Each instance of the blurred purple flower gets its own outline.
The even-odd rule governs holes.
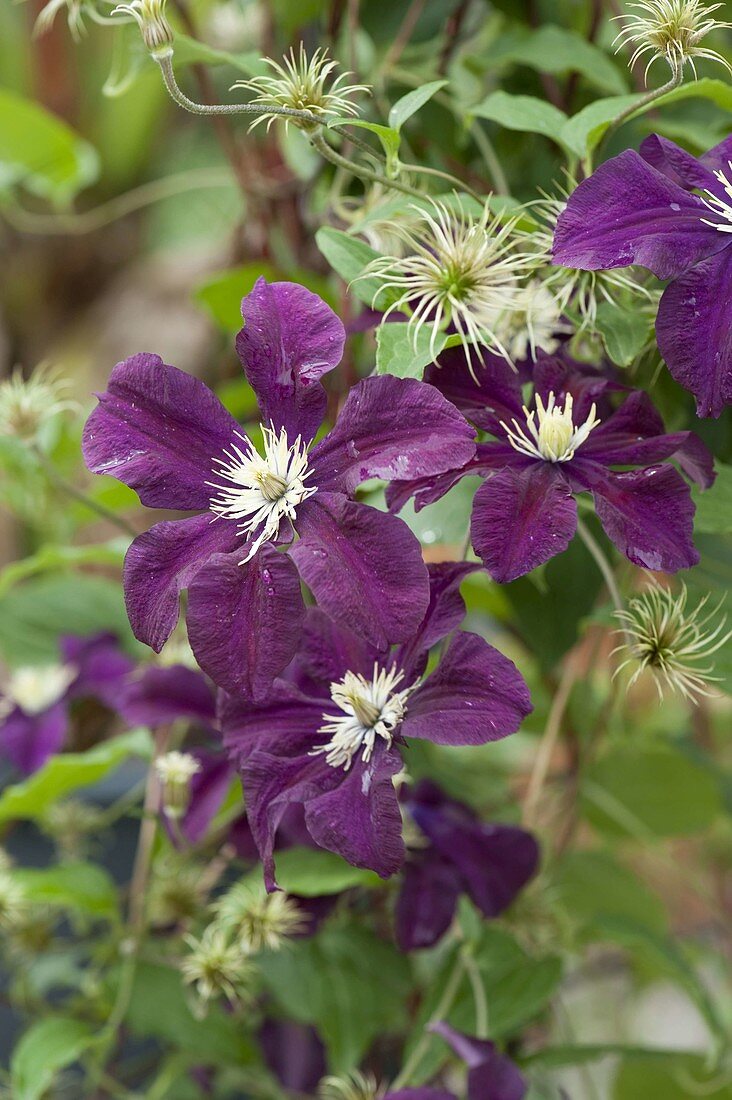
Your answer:
[[[457,1031],[443,1021],[432,1026],[430,1030],[442,1037],[465,1063],[468,1070],[466,1100],[523,1100],[527,1090],[527,1085],[515,1064],[506,1056],[499,1053],[492,1042],[471,1037]]]
[[[117,639],[111,634],[104,633],[88,637],[67,636],[60,639],[61,661],[52,665],[19,668],[9,674],[0,694],[0,755],[6,758],[24,775],[29,775],[41,768],[51,756],[62,750],[68,730],[70,706],[76,699],[94,697],[111,709],[116,709],[120,690],[133,665],[133,661],[120,650]]]
[[[84,454],[90,470],[115,476],[135,489],[149,507],[199,511],[193,518],[161,522],[133,541],[125,562],[125,587],[130,621],[137,637],[159,652],[178,619],[180,589],[189,589],[188,619],[190,643],[202,668],[223,688],[261,699],[297,651],[304,613],[299,578],[309,586],[320,606],[378,649],[410,637],[425,613],[429,584],[418,541],[400,519],[353,500],[356,487],[367,478],[400,479],[439,473],[464,462],[474,453],[473,432],[459,413],[435,388],[412,379],[369,378],[351,389],[334,429],[308,449],[325,412],[326,394],[319,379],[338,364],[343,349],[344,327],[328,306],[302,286],[260,280],[241,304],[245,325],[236,342],[246,375],[257,395],[264,422],[265,454],[263,458],[213,393],[200,381],[145,353],[118,364],[84,431]]]
[[[460,894],[466,893],[487,919],[494,918],[506,909],[536,872],[539,860],[539,845],[530,833],[516,826],[484,823],[465,805],[449,798],[432,782],[423,779],[402,798],[402,804],[418,827],[427,845],[410,851],[403,871],[403,882],[396,906],[396,937],[400,948],[405,951],[432,946],[449,929]]]
[[[268,700],[254,704],[234,695],[224,698],[221,717],[225,746],[241,771],[250,826],[263,861],[267,888],[275,888],[273,851],[277,830],[285,811],[294,803],[304,804],[306,826],[316,843],[386,877],[400,869],[404,855],[401,816],[393,779],[403,766],[397,746],[414,736],[441,744],[476,745],[504,737],[517,729],[531,708],[527,687],[513,664],[476,634],[458,632],[448,644],[437,667],[425,678],[429,649],[457,629],[465,613],[459,584],[475,566],[451,563],[430,567],[430,605],[414,638],[394,651],[380,652],[314,608],[307,612],[300,651]]]
[[[524,575],[566,549],[577,528],[576,493],[591,492],[598,517],[608,537],[629,560],[650,570],[672,572],[693,566],[700,558],[692,543],[694,507],[687,482],[667,460],[673,458],[686,476],[704,488],[714,480],[712,455],[693,432],[665,433],[662,420],[645,392],[631,391],[617,410],[610,403],[611,394],[629,391],[562,353],[552,357],[539,353],[533,376],[535,398],[525,407],[519,381],[507,366],[495,363],[475,382],[463,364],[454,360],[430,371],[429,377],[478,427],[494,436],[493,441],[478,444],[475,456],[458,471],[389,486],[386,496],[394,510],[414,495],[417,510],[437,500],[465,475],[477,474],[487,478],[474,497],[471,526],[472,545],[495,580],[505,583]]]
[[[732,317],[732,137],[727,138],[698,159],[669,140],[654,134],[642,143],[639,153],[629,149],[603,164],[574,190],[556,226],[553,261],[565,267],[597,271],[636,264],[648,268],[660,279],[671,280],[661,299],[656,325],[657,343],[674,379],[696,396],[699,416],[719,416],[725,404],[732,401],[732,344],[729,339]]]

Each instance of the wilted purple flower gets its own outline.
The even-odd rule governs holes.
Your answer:
[[[506,1056],[499,1053],[494,1043],[468,1036],[454,1029],[446,1023],[441,1022],[432,1026],[430,1030],[441,1036],[465,1063],[468,1069],[466,1100],[523,1100],[527,1090],[526,1082],[515,1064]]]
[[[483,822],[465,805],[449,798],[432,782],[423,779],[403,798],[402,803],[427,843],[409,852],[403,871],[403,882],[396,908],[396,936],[400,948],[405,951],[432,946],[449,929],[460,894],[467,893],[486,918],[496,917],[510,905],[536,871],[539,859],[539,846],[531,834],[516,826]]]
[[[352,499],[357,485],[370,477],[393,479],[438,473],[466,461],[474,451],[471,428],[437,390],[419,381],[386,377],[365,379],[350,391],[334,429],[310,449],[327,404],[320,378],[338,364],[345,339],[342,323],[318,297],[296,284],[260,281],[242,304],[245,325],[236,342],[247,378],[257,395],[264,422],[264,457],[204,383],[144,353],[119,364],[85,429],[84,452],[89,469],[118,477],[137,491],[144,505],[200,512],[192,518],[162,522],[134,540],[125,561],[125,587],[129,617],[136,636],[159,651],[178,620],[180,590],[187,587],[189,638],[201,667],[224,688],[260,699],[292,658],[299,639],[304,612],[299,578],[309,586],[320,606],[378,648],[408,638],[424,615],[428,600],[428,581],[418,542],[402,521]]]
[[[487,478],[474,497],[471,527],[472,545],[495,580],[504,583],[524,575],[566,549],[577,528],[576,493],[591,493],[597,515],[611,542],[632,562],[653,571],[673,572],[693,566],[700,558],[692,543],[694,507],[687,482],[667,460],[673,458],[687,477],[706,488],[714,481],[712,457],[698,436],[688,431],[666,434],[660,417],[645,392],[627,390],[565,355],[539,355],[534,372],[534,399],[524,406],[519,379],[495,360],[476,382],[455,357],[429,376],[478,427],[494,436],[493,441],[478,444],[475,456],[459,471],[389,487],[387,498],[395,509],[412,495],[418,509],[442,497],[463,475],[478,474]],[[628,393],[617,410],[610,402],[612,394]]]
[[[649,269],[660,279],[671,280],[661,299],[656,325],[657,343],[673,377],[696,396],[699,416],[718,416],[732,397],[732,263],[732,138],[727,138],[698,159],[669,140],[653,134],[642,143],[639,153],[629,149],[603,164],[573,192],[556,226],[553,261],[571,269],[600,270],[637,264]]]
[[[458,585],[474,566],[453,563],[430,567],[431,604],[413,640],[391,652],[378,651],[315,608],[307,613],[300,652],[268,700],[255,704],[233,696],[224,701],[221,718],[225,745],[241,771],[250,826],[262,858],[268,889],[275,888],[273,849],[278,825],[290,804],[304,803],[306,827],[317,844],[336,852],[356,865],[371,868],[385,877],[400,869],[404,854],[401,818],[393,777],[403,768],[398,746],[413,737],[451,745],[482,744],[514,732],[531,708],[527,687],[513,664],[476,634],[460,632],[453,637],[436,668],[425,677],[429,649],[458,627],[465,612]]]
[[[61,661],[51,665],[18,668],[8,675],[0,692],[0,753],[25,775],[35,772],[53,755],[62,749],[69,726],[69,708],[75,699],[94,697],[111,708],[116,708],[121,687],[133,666],[132,660],[122,653],[114,635],[104,633],[89,637],[66,636],[60,639]]]

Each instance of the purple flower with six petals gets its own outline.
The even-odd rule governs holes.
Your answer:
[[[201,668],[226,690],[261,699],[296,651],[304,615],[300,578],[308,585],[320,606],[378,649],[408,638],[422,619],[429,599],[428,580],[418,542],[401,519],[353,500],[357,485],[369,478],[393,479],[437,474],[465,461],[474,453],[473,432],[458,411],[433,387],[417,381],[390,377],[370,378],[352,387],[333,430],[311,448],[311,442],[325,412],[326,394],[319,380],[339,362],[345,338],[341,320],[315,295],[296,284],[259,282],[241,305],[245,323],[236,343],[247,378],[257,395],[265,426],[263,456],[205,384],[147,353],[118,364],[85,429],[84,459],[92,472],[112,474],[135,489],[145,505],[200,513],[191,518],[160,523],[133,541],[126,558],[124,579],[128,612],[135,635],[159,652],[178,620],[180,590],[188,588],[188,636]]]
[[[308,611],[300,651],[268,700],[255,704],[231,695],[223,702],[221,720],[225,746],[241,771],[250,827],[261,854],[268,889],[275,889],[273,849],[278,826],[289,805],[303,803],[307,828],[316,844],[336,852],[355,865],[371,868],[384,878],[398,871],[404,858],[401,815],[393,778],[403,767],[398,747],[413,737],[450,745],[479,745],[514,733],[531,708],[528,690],[514,664],[476,634],[458,632],[448,644],[437,667],[425,678],[429,649],[457,629],[465,612],[458,586],[474,565],[449,563],[430,567],[430,606],[414,638],[391,652],[378,651],[315,608]]]
[[[556,226],[553,260],[568,269],[601,270],[638,264],[649,269],[660,279],[671,280],[661,299],[656,324],[658,347],[676,381],[695,395],[699,416],[719,416],[725,404],[732,402],[732,161],[732,138],[727,138],[698,159],[664,137],[650,135],[637,151],[627,150],[603,164],[573,192]]]

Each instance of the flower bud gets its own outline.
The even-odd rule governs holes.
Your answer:
[[[214,923],[206,927],[199,940],[189,934],[183,937],[191,952],[181,961],[181,971],[185,983],[193,987],[198,1001],[197,1008],[199,1017],[204,1015],[211,1001],[224,997],[231,1005],[240,1005],[250,999],[255,971],[247,955],[238,944],[230,942],[226,931]]]
[[[173,51],[174,36],[165,14],[166,0],[130,0],[129,3],[120,4],[112,10],[112,15],[119,14],[129,15],[137,21],[146,48],[152,57],[159,58],[170,56]]]
[[[201,765],[191,754],[175,751],[171,751],[158,758],[155,762],[156,771],[161,784],[162,791],[161,795],[162,807],[170,818],[177,820],[184,816],[190,803],[192,777],[201,770]]]

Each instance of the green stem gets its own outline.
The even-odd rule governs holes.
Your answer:
[[[489,1038],[489,1021],[488,1008],[485,989],[477,962],[466,948],[463,957],[464,964],[472,990],[475,1010],[476,1028],[476,1035],[478,1039],[485,1040]]]
[[[577,526],[578,534],[591,554],[599,568],[608,589],[612,601],[617,611],[624,611],[624,605],[612,567],[600,546],[582,519],[578,517]]]
[[[429,1026],[446,1018],[453,1004],[466,971],[466,963],[462,952],[458,952],[455,964],[447,980],[442,996],[412,1053],[399,1074],[390,1087],[394,1091],[406,1087],[410,1080],[417,1071],[431,1040]]]
[[[53,485],[106,520],[114,524],[127,535],[135,538],[138,533],[128,521],[92,498],[63,477],[37,445],[33,445],[32,450],[48,479]]]
[[[672,76],[670,80],[659,88],[648,93],[643,99],[620,112],[612,121],[601,139],[601,143],[605,141],[611,136],[630,118],[638,113],[642,113],[654,102],[681,84],[683,79],[683,69],[679,67],[672,70]]]
[[[396,180],[392,180],[359,165],[335,151],[325,140],[320,131],[310,135],[311,144],[322,156],[336,166],[363,180],[381,185],[422,200],[426,197],[424,193]]]

